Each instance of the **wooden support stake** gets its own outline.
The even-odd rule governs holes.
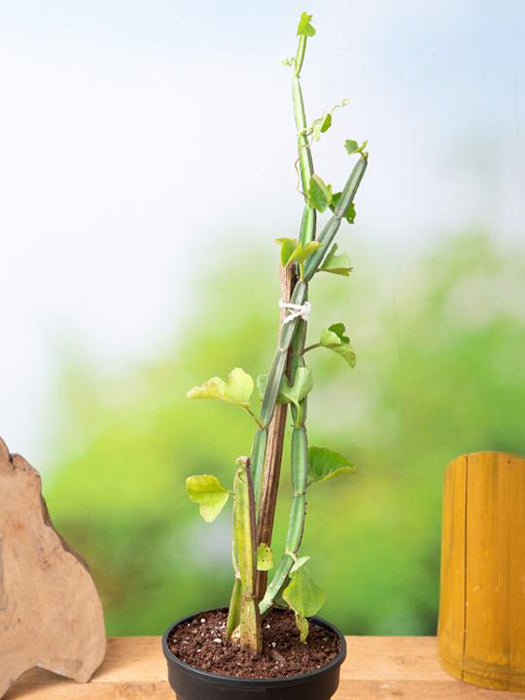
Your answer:
[[[287,414],[287,404],[277,404],[269,427],[268,438],[268,443],[260,502],[259,517],[257,523],[257,540],[258,544],[264,543],[271,546],[280,475]],[[295,276],[291,265],[285,268],[281,267],[280,271],[281,287],[281,299],[286,302],[290,301],[295,281]],[[257,599],[261,601],[266,589],[268,573],[264,571],[257,571],[256,590]],[[286,316],[286,309],[281,309],[279,335]]]

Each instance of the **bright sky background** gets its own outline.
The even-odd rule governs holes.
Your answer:
[[[524,141],[525,3],[521,0],[311,0],[308,5],[293,0],[241,1],[119,0],[0,0],[0,191],[2,352],[0,367],[0,433],[12,449],[24,453],[41,468],[48,466],[49,402],[64,343],[73,338],[95,362],[121,367],[157,354],[176,336],[178,323],[191,309],[191,285],[200,277],[202,260],[243,239],[271,240],[279,235],[294,235],[300,206],[295,192],[294,141],[288,73],[279,60],[295,52],[295,30],[301,9],[313,13],[318,34],[310,45],[303,81],[311,120],[347,95],[351,106],[335,113],[334,129],[320,145],[316,169],[333,184],[342,182],[350,164],[341,146],[345,138],[370,139],[371,163],[359,201],[358,235],[377,241],[377,248],[411,254],[427,242],[471,224],[483,223],[506,246],[523,237]]]

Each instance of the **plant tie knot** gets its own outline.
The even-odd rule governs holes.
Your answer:
[[[279,307],[290,312],[285,318],[283,322],[285,324],[290,322],[298,318],[300,318],[305,321],[309,320],[311,309],[311,304],[308,300],[302,304],[297,304],[289,302],[285,302],[281,299],[279,302]]]

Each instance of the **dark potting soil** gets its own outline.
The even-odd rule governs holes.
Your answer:
[[[340,639],[331,632],[310,622],[310,630],[306,643],[301,643],[293,613],[283,610],[273,609],[263,621],[263,653],[258,657],[225,640],[227,612],[222,610],[207,612],[199,615],[191,621],[177,626],[168,640],[168,645],[173,654],[187,664],[202,670],[220,675],[247,678],[277,678],[297,676],[310,672],[328,664],[336,657],[340,650]]]

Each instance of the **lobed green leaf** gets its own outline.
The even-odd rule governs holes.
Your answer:
[[[309,394],[313,387],[313,377],[310,369],[306,367],[298,367],[295,373],[294,379],[294,383],[291,385],[286,376],[282,378],[277,399],[278,404],[292,403],[298,406],[301,401]],[[268,380],[268,374],[258,376],[257,381],[257,386],[261,399],[264,395]]]
[[[295,262],[301,265],[316,251],[321,247],[322,247],[322,243],[316,241],[312,241],[304,245],[299,243],[293,252],[288,260],[288,264]]]
[[[307,567],[303,566],[290,577],[290,582],[283,592],[283,598],[292,609],[299,615],[305,618],[315,615],[321,608],[325,602],[326,596],[324,592],[318,585]]]
[[[355,368],[356,364],[356,356],[355,352],[352,347],[348,344],[343,344],[337,347],[333,347],[332,350],[346,361],[350,368]]]
[[[298,367],[295,372],[294,381],[291,386],[286,376],[284,376],[280,387],[279,400],[280,403],[292,403],[298,407],[301,401],[309,394],[313,387],[313,376],[310,369],[306,367]]]
[[[347,139],[344,145],[346,150],[349,155],[359,152],[359,145],[357,141],[349,139]]]
[[[309,204],[321,213],[325,211],[332,202],[332,195],[331,186],[326,184],[317,174],[314,174],[310,180],[308,195]]]
[[[355,206],[352,201],[347,208],[343,215],[347,222],[351,224],[355,223],[356,213]],[[332,195],[332,201],[330,205],[330,208],[334,213],[342,194],[342,192],[337,192]]]
[[[347,473],[354,473],[357,471],[353,464],[345,457],[337,452],[322,448],[311,446],[308,451],[308,476],[307,485],[323,482],[340,475]]]
[[[346,331],[346,327],[341,321],[330,326],[328,330],[335,334],[338,338],[341,343],[350,343],[349,337],[345,335]]]
[[[348,364],[353,369],[356,364],[356,356],[349,339],[345,334],[346,330],[344,324],[340,323],[335,323],[321,333],[320,341],[320,345],[329,349],[341,356]]]
[[[365,140],[360,146],[356,140],[349,139],[345,141],[345,148],[348,154],[351,155],[359,153],[366,158],[367,156],[365,150],[369,140]]]
[[[352,269],[348,255],[344,253],[337,255],[338,245],[335,243],[326,256],[319,270],[330,273],[345,276],[349,276]]]
[[[187,397],[191,399],[218,399],[245,408],[249,407],[250,400],[254,387],[254,382],[251,376],[245,372],[242,368],[234,368],[230,373],[226,381],[218,377],[214,377],[203,384],[193,388],[187,392]]]
[[[300,266],[317,250],[323,245],[316,241],[311,241],[304,246],[295,239],[289,238],[279,238],[275,240],[281,247],[281,265],[285,267],[293,262],[297,262]]]
[[[276,241],[281,247],[281,266],[286,267],[292,254],[295,250],[297,246],[297,240],[293,238],[288,238],[285,237],[276,239]]]
[[[301,16],[297,31],[297,36],[312,37],[317,33],[311,22],[313,15],[303,12]]]
[[[213,522],[220,513],[226,504],[229,498],[229,491],[223,487],[219,480],[214,475],[199,475],[191,476],[186,479],[186,492],[191,501],[198,504],[201,517],[207,522]]]

